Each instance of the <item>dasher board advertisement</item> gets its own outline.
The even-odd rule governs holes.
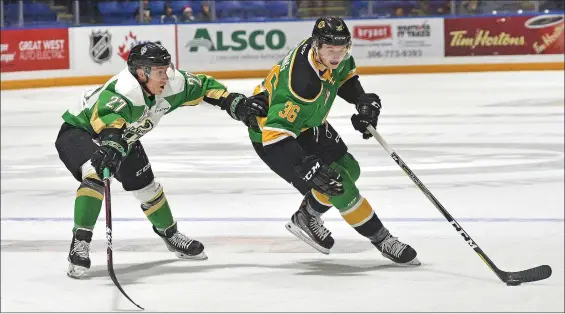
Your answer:
[[[73,43],[73,67],[83,75],[108,75],[115,74],[127,66],[126,62],[129,55],[129,51],[137,44],[148,42],[155,42],[159,43],[165,47],[171,55],[173,63],[176,59],[175,25],[145,25],[139,26],[133,25],[129,26],[108,26],[71,28],[71,35]]]
[[[564,54],[564,15],[558,15],[546,14],[537,16],[484,17],[455,19],[451,18],[445,19],[445,38],[446,56],[476,56],[499,55]]]
[[[394,19],[352,20],[346,21],[352,34],[352,54],[355,58],[357,65],[365,66],[380,65],[392,59],[416,59],[430,57],[442,57],[444,53],[443,26],[443,18],[430,18],[424,19],[416,18],[414,19]]]
[[[52,29],[33,29],[11,30],[2,30],[0,38],[0,49],[1,53],[0,66],[1,72],[38,71],[39,70],[54,70],[69,69],[70,65],[69,50],[69,33],[67,28],[54,28]]]
[[[268,70],[301,41],[311,36],[314,22],[269,22],[265,23],[238,23],[178,25],[178,32],[179,68],[194,72],[205,71],[262,70]]]

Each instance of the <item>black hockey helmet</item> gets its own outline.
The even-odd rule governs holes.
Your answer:
[[[328,16],[317,19],[312,33],[312,37],[315,43],[318,47],[324,44],[340,46],[351,46],[351,34],[347,26],[342,18],[333,16]]]
[[[167,50],[160,44],[152,42],[148,42],[146,43],[138,44],[132,48],[129,54],[127,62],[129,72],[137,78],[137,69],[140,68],[149,76],[152,67],[157,66],[171,66],[171,56]]]

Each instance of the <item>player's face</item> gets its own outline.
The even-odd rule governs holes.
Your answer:
[[[172,65],[170,66],[158,66],[152,67],[148,78],[147,87],[149,91],[153,94],[158,95],[162,93],[168,81],[172,77],[171,73],[175,73]]]
[[[322,64],[328,68],[332,69],[332,70],[337,68],[342,60],[344,59],[349,49],[348,46],[336,46],[324,44],[318,50],[319,57]]]

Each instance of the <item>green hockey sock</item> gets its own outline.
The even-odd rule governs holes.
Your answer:
[[[168,202],[162,190],[154,199],[144,203],[143,202],[141,206],[145,214],[149,220],[159,231],[163,231],[167,228],[174,224],[174,220]]]
[[[83,228],[91,230],[94,228],[102,206],[102,201],[104,197],[103,192],[104,188],[102,182],[93,179],[87,178],[81,184],[77,191],[74,206],[74,223],[73,232],[75,232],[77,228]]]

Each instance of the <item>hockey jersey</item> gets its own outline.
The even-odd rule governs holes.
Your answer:
[[[203,101],[205,97],[213,99],[218,99],[226,94],[227,88],[212,77],[201,74],[193,74],[179,70],[174,70],[174,74],[165,86],[164,90],[161,94],[148,97],[137,80],[126,68],[109,80],[103,85],[85,92],[82,96],[79,104],[65,112],[62,116],[65,122],[88,131],[95,137],[105,128],[121,128],[125,126],[124,137],[129,144],[134,142],[155,128],[163,116],[183,106],[192,106],[197,105]]]
[[[276,63],[260,86],[256,88],[254,93],[265,92],[269,100],[269,107],[268,116],[263,118],[257,118],[260,130],[248,129],[249,135],[253,142],[262,143],[264,146],[275,143],[287,137],[297,137],[303,131],[309,128],[322,125],[329,113],[339,89],[345,82],[357,76],[355,63],[353,57],[345,58],[335,70],[328,69],[321,71],[318,63],[315,59],[312,47],[312,38],[302,42],[288,53],[283,59]]]

